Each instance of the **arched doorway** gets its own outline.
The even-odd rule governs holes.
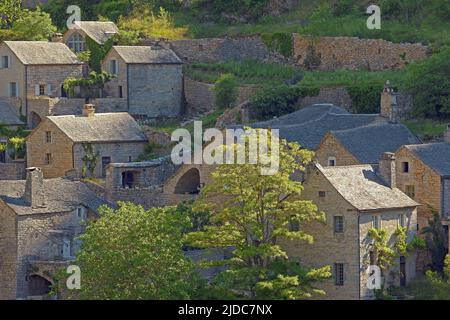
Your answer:
[[[30,115],[31,118],[30,119],[31,129],[33,129],[37,127],[40,123],[42,120],[40,116],[36,113],[35,112],[31,112]]]
[[[174,193],[177,194],[198,194],[200,191],[200,174],[198,169],[194,168],[192,168],[187,171],[178,181],[175,187],[175,189]]]
[[[38,275],[30,275],[28,279],[28,296],[34,296],[32,297],[42,296],[46,296],[50,293],[51,289],[52,283],[46,279]]]

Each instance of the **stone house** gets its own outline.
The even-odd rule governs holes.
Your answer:
[[[307,170],[302,199],[313,201],[326,216],[326,223],[314,222],[301,224],[299,228],[314,237],[314,244],[308,244],[304,242],[285,240],[283,245],[291,257],[299,259],[302,264],[313,267],[332,266],[333,278],[322,283],[318,287],[326,291],[325,299],[370,299],[374,297],[372,291],[367,288],[369,266],[374,264],[373,240],[368,236],[368,229],[374,228],[387,230],[390,237],[390,244],[395,240],[393,234],[400,225],[408,228],[407,237],[409,242],[416,233],[417,203],[395,187],[395,156],[387,152],[381,160],[379,168],[371,165],[359,165],[335,167],[322,167],[319,163]],[[397,258],[397,262],[389,271],[385,271],[383,275],[388,285],[406,285],[415,275],[415,253],[409,256]]]
[[[107,165],[112,162],[134,162],[144,151],[147,141],[146,137],[135,120],[127,113],[95,113],[94,105],[85,105],[81,116],[70,115],[66,116],[48,116],[27,138],[27,166],[40,166],[46,178],[64,177],[69,171],[79,177],[89,174],[85,169],[90,165],[94,166],[94,177],[104,177]]]
[[[67,30],[63,36],[63,42],[73,51],[77,53],[89,50],[87,37],[99,45],[104,45],[107,41],[117,35],[119,31],[116,25],[112,22],[90,21],[75,21],[73,25]]]
[[[22,115],[27,116],[30,127],[33,127],[41,120],[39,116],[33,114],[29,114],[28,107],[29,100],[53,97],[64,97],[65,93],[63,87],[64,80],[69,77],[80,77],[82,74],[82,64],[77,58],[75,54],[65,45],[61,43],[57,43],[40,41],[5,41],[0,44],[0,55],[1,59],[0,70],[0,98],[10,104],[16,111]]]
[[[27,180],[3,181],[0,185],[0,299],[47,299],[57,271],[68,266],[79,248],[80,244],[76,237],[84,231],[84,220],[95,218],[100,206],[107,203],[92,193],[84,183],[72,181],[61,178],[44,180],[42,171],[38,168],[27,168]]]
[[[418,211],[418,228],[422,228],[428,225],[428,221],[432,216],[430,206],[441,215],[447,237],[448,236],[450,221],[450,130],[446,132],[447,142],[416,145],[407,145],[403,146],[396,152],[397,164],[397,184],[400,189],[421,204],[421,206]]]
[[[117,77],[111,81],[106,85],[106,89],[108,96],[116,98],[126,98],[128,105],[128,112],[132,114],[151,118],[163,116],[170,117],[174,117],[180,115],[182,111],[183,79],[182,61],[176,55],[172,50],[157,45],[153,46],[114,46],[109,52],[102,63],[102,70],[113,74]]]
[[[384,152],[394,152],[403,145],[408,144],[419,144],[420,140],[404,125],[385,122],[382,122],[347,130],[332,131],[327,133],[315,151],[315,156],[318,162],[323,166],[341,166],[361,164],[377,164],[380,157]]]

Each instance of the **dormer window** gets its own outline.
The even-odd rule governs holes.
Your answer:
[[[336,166],[336,158],[334,157],[329,157],[328,160],[328,166]]]
[[[69,38],[67,42],[68,47],[76,53],[82,52],[86,50],[85,47],[85,41],[83,37],[78,33],[73,33]]]

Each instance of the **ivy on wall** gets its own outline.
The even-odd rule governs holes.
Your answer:
[[[288,58],[293,56],[293,37],[291,33],[265,33],[261,35],[263,41],[270,50],[278,52],[284,56]]]
[[[116,37],[113,37],[106,41],[105,44],[101,45],[95,42],[95,41],[88,37],[86,37],[86,44],[89,49],[90,53],[89,65],[91,69],[97,72],[101,72],[101,62],[106,56],[114,44],[116,40]]]
[[[83,178],[86,178],[88,172],[90,175],[90,177],[94,177],[95,169],[97,165],[99,155],[101,154],[98,151],[94,152],[93,145],[89,143],[86,143],[81,145],[85,154],[82,159],[83,162],[82,173]]]
[[[383,89],[383,85],[363,84],[359,84],[357,85],[345,87],[352,101],[352,108],[354,113],[358,113],[373,114],[380,112],[380,108],[381,98],[380,93]]]
[[[281,85],[280,86],[272,87],[268,89],[266,88],[259,91],[250,99],[249,109],[252,115],[252,118],[259,120],[265,120],[291,113],[297,110],[297,103],[300,98],[308,96],[317,96],[321,89],[317,87],[312,87]]]

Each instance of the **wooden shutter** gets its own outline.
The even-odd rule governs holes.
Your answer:
[[[39,96],[40,94],[40,88],[39,84],[36,84],[35,87],[35,96]]]
[[[50,96],[52,95],[52,86],[53,85],[49,84],[47,86],[47,95]]]

